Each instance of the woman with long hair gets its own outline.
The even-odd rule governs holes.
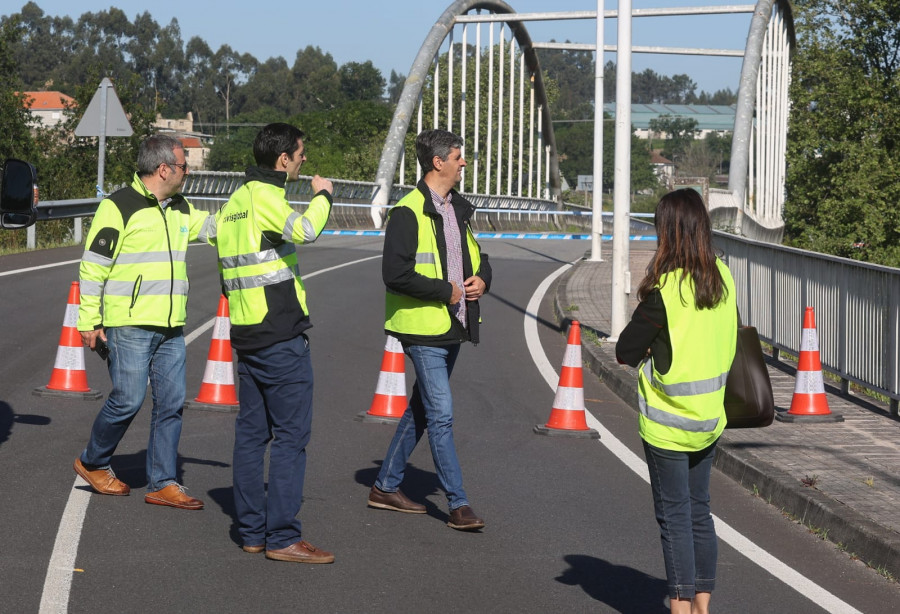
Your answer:
[[[639,427],[649,471],[656,517],[659,525],[672,613],[706,614],[715,584],[717,540],[710,511],[709,483],[716,442],[725,427],[724,397],[725,381],[736,351],[737,317],[734,282],[726,265],[715,254],[709,217],[701,196],[693,189],[682,189],[666,194],[658,203],[655,216],[657,248],[637,292],[640,303],[616,344],[618,361],[639,368]]]

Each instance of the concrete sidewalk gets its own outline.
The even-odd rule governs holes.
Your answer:
[[[753,429],[726,429],[720,440],[716,461],[718,469],[837,544],[875,568],[900,578],[900,432],[886,405],[856,396],[845,396],[826,380],[827,399],[831,413],[843,415],[844,422],[812,423],[787,423],[776,420],[770,427]],[[607,386],[637,411],[637,370],[620,364],[615,360],[614,343],[601,341],[610,335],[612,263],[607,250],[605,262],[580,261],[560,279],[556,287],[555,310],[558,321],[579,320],[583,330],[594,331],[601,340],[599,344],[582,335],[584,367],[591,369]],[[777,412],[785,412],[790,406],[795,386],[794,365],[768,359]],[[632,287],[635,293],[656,245],[631,242],[630,255]],[[632,293],[628,317],[638,302]]]

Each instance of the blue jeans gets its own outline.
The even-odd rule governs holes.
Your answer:
[[[717,558],[717,539],[710,511],[709,485],[711,468],[715,453],[715,443],[700,451],[684,452],[661,449],[643,442],[650,478],[656,516],[660,529],[667,579],[669,598],[693,598],[697,592],[710,592],[714,589]]]
[[[313,391],[313,372],[308,341],[304,334],[254,351],[238,352],[239,396],[240,408],[235,424],[235,439],[233,455],[234,496],[240,534],[244,545],[265,545],[270,550],[285,548],[301,540],[301,523],[297,516],[301,508],[306,464],[306,447],[310,439]],[[264,470],[266,449],[270,442],[267,490]]]
[[[149,439],[147,448],[146,469],[149,490],[156,491],[176,482],[177,449],[182,428],[182,414],[186,388],[185,363],[186,351],[182,328],[136,327],[112,327],[105,330],[109,352],[108,366],[113,387],[108,398],[94,422],[89,442],[80,457],[85,465],[101,468],[109,467],[110,460],[123,436],[144,402],[149,378],[153,401]]]
[[[426,428],[437,475],[449,502],[449,508],[453,510],[469,504],[462,486],[462,476],[453,438],[453,408],[449,380],[460,349],[460,344],[436,347],[409,345],[404,345],[404,352],[410,357],[417,377],[409,404],[400,420],[375,483],[376,487],[385,492],[394,492],[399,489],[410,456]]]

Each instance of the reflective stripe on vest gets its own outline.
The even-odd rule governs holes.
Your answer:
[[[264,216],[268,208],[281,208],[284,198],[284,188],[258,181],[249,181],[236,191],[218,213],[217,244],[222,285],[228,295],[230,320],[233,325],[244,326],[261,324],[269,312],[265,288],[273,285],[291,282],[299,304],[304,313],[308,314],[305,298],[305,291],[300,275],[295,244],[289,241],[259,251],[261,240],[264,246],[267,242],[257,224],[257,215]],[[282,237],[293,239],[293,228],[301,214],[289,212],[281,229]]]
[[[643,395],[639,395],[639,408],[642,415],[652,421],[662,425],[690,432],[701,433],[715,432],[719,419],[715,418],[703,420],[696,420],[663,410],[649,405]],[[642,368],[642,373],[651,383],[653,387],[661,390],[669,397],[681,397],[699,395],[712,393],[724,387],[727,376],[727,372],[716,378],[668,385],[664,385],[654,377],[650,359],[644,361]]]

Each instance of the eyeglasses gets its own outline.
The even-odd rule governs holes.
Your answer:
[[[188,165],[186,162],[181,164],[175,163],[167,163],[168,166],[172,167],[176,167],[181,168],[182,172],[186,173],[188,169]]]

